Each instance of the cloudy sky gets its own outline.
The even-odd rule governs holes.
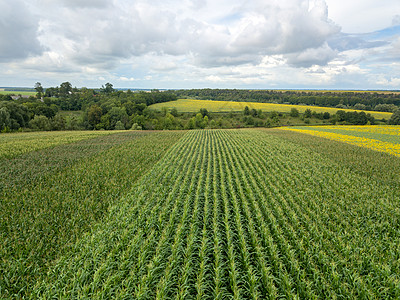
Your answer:
[[[45,87],[56,86],[65,81],[71,82],[73,86],[99,87],[110,81],[115,87],[148,88],[262,88],[267,89],[306,88],[329,89],[400,89],[400,0],[11,0],[0,0],[0,86],[23,86],[32,87],[38,80]]]

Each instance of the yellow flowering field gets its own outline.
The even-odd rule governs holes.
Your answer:
[[[199,100],[192,99],[179,99],[175,101],[160,103],[151,105],[150,108],[157,110],[161,110],[164,106],[169,109],[175,108],[180,112],[198,112],[201,108],[205,108],[211,112],[219,112],[242,111],[247,106],[251,109],[260,109],[267,112],[271,111],[284,112],[288,113],[292,108],[296,108],[300,113],[304,113],[307,108],[318,113],[323,112],[328,112],[334,115],[338,110],[351,111],[355,111],[350,109],[341,109],[329,107],[306,106],[298,105],[292,105],[268,103],[247,102],[225,101]],[[389,119],[393,113],[383,112],[378,112],[366,111],[364,112],[369,113],[377,119]]]
[[[17,156],[17,155],[58,145],[70,143],[102,135],[116,133],[116,131],[83,131],[59,132],[53,131],[55,132],[32,132],[20,133],[0,134],[0,159],[5,157],[10,158]]]
[[[291,127],[281,128],[284,130],[289,130],[326,138],[368,148],[374,150],[388,153],[396,156],[400,156],[400,126],[312,126],[308,127]]]

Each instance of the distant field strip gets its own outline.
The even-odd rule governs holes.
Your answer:
[[[0,134],[0,159],[5,158],[11,158],[28,152],[64,144],[70,143],[103,135],[115,134],[118,131],[72,131],[68,132],[62,131],[64,132],[34,132],[20,133]]]
[[[328,107],[305,106],[297,105],[291,105],[268,103],[245,102],[227,101],[198,100],[192,99],[178,99],[180,100],[151,105],[150,108],[160,110],[164,107],[169,108],[167,109],[175,108],[180,112],[198,112],[201,108],[205,108],[211,112],[219,112],[242,111],[247,106],[251,109],[260,109],[264,111],[290,112],[291,108],[296,108],[302,113],[307,109],[318,112],[328,112],[334,115],[338,110],[351,111],[355,111],[350,109],[340,109]],[[389,119],[393,113],[365,111],[378,119]]]
[[[7,89],[7,91],[3,89],[0,89],[0,94],[5,95],[19,95],[30,96],[34,96],[38,93],[37,92],[21,91],[8,91]]]
[[[110,209],[108,217],[75,245],[71,252],[61,258],[43,281],[36,285],[33,298],[60,299],[262,299],[361,299],[395,298],[400,296],[399,233],[399,191],[377,181],[360,176],[326,156],[270,134],[265,130],[201,130],[189,132],[170,148],[162,159],[134,185],[130,192]]]
[[[396,126],[311,126],[307,127],[286,127],[280,129],[294,131],[326,138],[368,148],[374,150],[388,153],[396,156],[400,156],[400,127]]]

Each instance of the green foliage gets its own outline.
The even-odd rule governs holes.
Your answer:
[[[336,117],[336,121],[348,124],[359,125],[365,125],[368,123],[374,125],[375,123],[375,118],[369,114],[367,114],[364,112],[355,112],[357,111],[351,112],[347,112],[340,110],[336,113],[335,119]]]
[[[204,119],[205,116],[209,116],[208,110],[205,108],[201,108],[200,111],[200,113]]]
[[[105,86],[103,85],[100,91],[103,93],[108,95],[112,93],[113,91],[114,93],[114,89],[112,84],[110,83],[106,83]]]
[[[36,92],[37,92],[36,96],[38,99],[42,99],[41,98],[43,94],[44,90],[40,82],[36,82],[35,87]]]
[[[204,299],[284,299],[397,298],[400,269],[398,262],[398,243],[400,236],[398,228],[400,195],[398,174],[400,163],[398,159],[390,158],[390,175],[381,177],[374,171],[385,172],[376,159],[384,163],[386,157],[322,139],[303,138],[299,135],[286,137],[287,133],[265,130],[194,130],[189,132],[164,155],[145,176],[136,181],[128,193],[113,203],[104,219],[94,227],[91,232],[76,242],[70,251],[58,259],[50,270],[34,288],[32,298],[65,298]]]
[[[176,108],[172,108],[170,111],[170,114],[175,117],[178,117],[178,110]]]
[[[290,116],[293,117],[299,117],[299,112],[296,108],[292,108],[290,112]]]
[[[307,118],[311,118],[312,116],[312,111],[310,109],[306,109],[304,113],[304,117]]]
[[[132,128],[131,126],[131,130],[142,130],[142,128],[139,124],[138,126],[138,123],[133,123]]]
[[[109,126],[104,128],[107,129],[115,129],[115,127],[118,121],[119,121],[123,124],[124,128],[128,127],[129,129],[129,117],[126,112],[125,108],[116,107],[112,107],[110,111],[108,112],[109,120]]]
[[[113,129],[118,130],[125,130],[125,126],[124,125],[121,121],[117,121],[116,125],[115,123],[115,128]]]
[[[90,127],[88,128],[94,128],[101,122],[102,110],[97,104],[93,104],[89,109],[87,113],[88,121]]]
[[[47,131],[51,129],[51,125],[49,120],[46,116],[40,115],[36,115],[29,123],[29,125],[32,129],[42,131]]]
[[[4,131],[2,130],[8,131],[5,129],[9,129],[11,125],[10,113],[8,111],[6,107],[2,107],[0,110],[0,131]]]
[[[51,121],[51,126],[52,130],[63,131],[61,130],[66,130],[67,123],[65,118],[60,114],[57,114]]]
[[[331,107],[344,108],[361,109],[392,112],[395,107],[400,107],[400,93],[391,92],[349,91],[326,91],[274,90],[216,89],[194,89],[190,90],[187,89],[174,91],[179,98],[191,98],[207,100],[224,101],[240,101],[247,102],[270,103]]]
[[[396,109],[391,117],[389,121],[389,124],[394,125],[400,125],[400,109]]]

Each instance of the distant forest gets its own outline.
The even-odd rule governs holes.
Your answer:
[[[255,110],[222,114],[209,112],[205,108],[196,113],[179,113],[176,109],[157,111],[148,108],[151,104],[173,101],[179,98],[191,98],[217,100],[263,102],[312,105],[326,107],[348,108],[358,110],[370,110],[394,112],[390,120],[380,120],[381,123],[400,124],[400,95],[395,93],[351,92],[316,92],[257,90],[213,89],[179,90],[160,91],[156,90],[146,91],[116,90],[110,82],[98,89],[78,88],[74,87],[68,82],[64,82],[59,86],[44,89],[38,81],[35,85],[36,95],[26,96],[0,95],[0,132],[7,132],[33,130],[111,130],[144,129],[148,130],[210,128],[266,127],[299,124],[375,124],[374,118],[369,114],[362,112],[348,112],[340,111],[334,115],[327,113],[317,113],[309,109],[302,115],[294,108],[290,114],[257,111]]]
[[[256,102],[265,103],[270,103],[317,106],[326,107],[337,107],[337,108],[375,111],[392,112],[400,106],[400,93],[391,93],[387,92],[383,93],[376,92],[322,91],[268,90],[253,90],[231,89],[192,89],[188,90],[178,90],[174,91],[178,98],[191,98],[207,100],[226,101]]]

